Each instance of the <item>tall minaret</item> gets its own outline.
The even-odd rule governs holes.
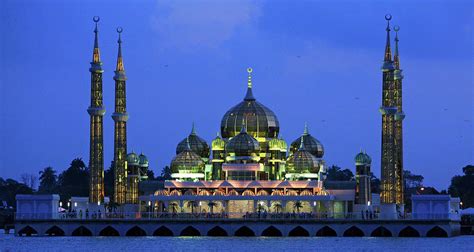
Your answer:
[[[395,40],[394,63],[395,70],[394,71],[394,95],[395,105],[397,108],[397,112],[395,115],[395,165],[396,191],[396,203],[400,206],[402,206],[404,202],[404,194],[403,171],[403,121],[405,117],[402,107],[402,80],[403,78],[402,71],[400,68],[400,62],[398,46],[399,41],[398,36],[399,26],[395,26],[394,30],[396,33]]]
[[[395,156],[395,115],[397,111],[394,100],[394,82],[393,78],[394,70],[394,66],[392,58],[390,43],[390,25],[391,15],[386,15],[385,18],[387,21],[387,26],[386,30],[387,34],[383,66],[382,65],[383,79],[382,106],[379,108],[382,115],[382,129],[381,174],[381,203],[388,204],[392,204],[397,202],[396,192],[397,193],[396,185]]]
[[[394,60],[392,60],[390,41],[390,25],[391,15],[386,15],[387,25],[386,30],[387,34],[384,61],[382,68],[383,76],[383,82],[382,105],[380,109],[382,116],[382,141],[381,164],[381,203],[386,205],[388,210],[391,206],[397,206],[400,213],[404,212],[403,199],[403,176],[401,138],[401,132],[397,128],[399,124],[401,129],[401,122],[403,115],[401,108],[401,73],[399,69],[398,47],[396,47]],[[398,45],[398,35],[396,38],[396,46]],[[393,207],[391,211],[396,211]]]
[[[87,110],[90,116],[90,154],[89,163],[90,177],[89,200],[90,203],[96,203],[100,204],[104,198],[104,181],[103,179],[104,175],[103,144],[103,116],[105,113],[105,109],[103,105],[102,86],[102,63],[100,60],[100,52],[98,44],[98,23],[100,18],[96,16],[92,19],[95,23],[95,39],[93,53],[93,59],[89,70],[91,73],[91,102],[90,106]]]
[[[116,68],[114,77],[115,83],[115,111],[112,116],[115,124],[114,133],[114,176],[115,174],[114,182],[114,202],[120,204],[126,203],[127,164],[126,160],[127,154],[127,145],[126,122],[128,119],[128,114],[126,110],[126,78],[123,62],[121,48],[121,33],[123,29],[119,27],[117,31],[119,35],[118,42],[118,55]]]

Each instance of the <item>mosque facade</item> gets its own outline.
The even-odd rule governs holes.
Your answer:
[[[364,152],[357,153],[354,160],[356,168],[355,182],[326,181],[327,168],[324,158],[325,147],[310,131],[306,124],[301,134],[290,142],[286,142],[280,135],[280,125],[276,113],[256,99],[252,78],[252,68],[247,69],[247,88],[242,100],[223,114],[218,135],[209,143],[198,135],[194,123],[190,133],[177,143],[175,157],[170,161],[171,179],[151,193],[140,191],[139,185],[145,183],[149,160],[144,154],[127,153],[126,77],[122,53],[121,27],[116,30],[119,34],[117,63],[115,73],[115,110],[112,116],[115,124],[114,137],[114,203],[128,205],[136,211],[162,213],[217,213],[240,216],[244,214],[259,212],[301,212],[329,215],[343,215],[378,208],[379,202],[389,204],[400,204],[404,185],[400,182],[402,170],[402,138],[401,123],[404,116],[401,106],[401,74],[398,51],[398,32],[395,40],[396,44],[394,60],[391,56],[390,39],[390,26],[388,22],[387,29],[387,42],[383,67],[383,105],[380,109],[382,116],[382,196],[372,194],[370,190],[371,164],[372,159]],[[105,112],[102,102],[102,71],[99,52],[97,18],[95,18],[96,26],[92,68],[91,106],[88,110],[91,117],[91,148],[90,157],[91,177],[89,202],[100,204],[103,199],[103,161],[102,118]]]

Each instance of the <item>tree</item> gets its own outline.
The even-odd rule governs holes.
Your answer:
[[[68,200],[72,196],[80,196],[85,197],[89,196],[89,173],[84,163],[81,158],[75,158],[71,163],[69,168],[61,173],[58,178],[59,192],[62,200]]]
[[[190,207],[191,208],[191,212],[194,213],[194,209],[197,205],[197,202],[193,200],[191,200],[187,202],[187,207]]]
[[[278,202],[275,202],[273,205],[274,210],[276,213],[280,213],[282,209],[282,204]]]
[[[35,190],[37,184],[38,178],[36,175],[26,173],[22,173],[24,174],[21,174],[20,181],[24,184],[31,188],[31,189]]]
[[[114,192],[115,183],[114,170],[114,161],[111,161],[110,167],[106,170],[104,172],[104,192],[105,196],[112,197]]]
[[[371,189],[371,193],[380,193],[380,186],[381,182],[379,178],[377,178],[371,171],[371,177],[370,181]]]
[[[403,172],[404,190],[404,199],[405,209],[410,210],[412,206],[411,197],[413,194],[417,194],[417,189],[423,185],[424,176],[415,174],[408,170],[404,170]]]
[[[327,171],[327,178],[325,178],[329,181],[353,181],[354,179],[354,175],[351,170],[347,169],[342,170],[340,167],[334,165],[330,167],[329,167]]]
[[[155,180],[155,176],[153,171],[150,169],[149,168],[146,172],[147,178],[147,180]]]
[[[4,180],[5,179],[0,178],[0,199],[5,200],[9,206],[16,207],[16,195],[19,194],[32,194],[33,190],[26,185],[22,183],[17,182],[17,181],[12,179],[8,179]]]
[[[405,188],[416,188],[422,186],[423,184],[424,177],[422,175],[418,175],[411,173],[412,172],[408,170],[404,170],[403,173],[404,184]]]
[[[213,214],[213,210],[216,205],[217,207],[217,203],[212,201],[211,200],[208,204],[208,205],[210,209],[210,213]]]
[[[474,207],[474,165],[468,165],[463,168],[464,176],[455,175],[451,180],[451,184],[448,190],[449,194],[454,197],[460,197],[462,203],[463,203],[462,207],[467,208]]]
[[[57,193],[57,178],[56,171],[51,167],[46,167],[41,171],[39,172],[40,178],[39,176],[40,183],[38,191],[39,193],[50,194]]]
[[[300,213],[300,209],[303,208],[303,205],[301,201],[295,201],[293,204],[293,208],[296,209],[298,214]]]
[[[165,166],[162,171],[161,174],[161,178],[164,180],[171,180],[171,168],[169,166]]]

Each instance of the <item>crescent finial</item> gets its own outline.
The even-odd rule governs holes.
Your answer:
[[[116,31],[120,34],[121,33],[123,32],[123,28],[121,27],[117,27]]]
[[[394,31],[397,32],[401,29],[400,28],[397,24],[395,27],[394,25]]]
[[[98,16],[94,16],[93,19],[93,21],[97,23],[98,21],[99,23],[100,17]]]
[[[385,17],[386,20],[389,21],[392,19],[392,15],[390,14],[386,14]]]

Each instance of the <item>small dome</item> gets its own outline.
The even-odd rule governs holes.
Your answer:
[[[260,146],[257,140],[248,134],[245,126],[243,126],[241,131],[238,135],[230,139],[225,148],[227,153],[235,153],[235,156],[241,156],[239,157],[250,156],[258,156],[258,155],[260,151]]]
[[[139,165],[140,161],[139,158],[136,153],[132,152],[127,155],[127,160],[128,166],[130,166]]]
[[[287,152],[288,148],[288,146],[285,140],[280,136],[281,146],[281,151],[286,152]]]
[[[319,171],[320,163],[318,159],[308,151],[305,149],[304,142],[304,137],[300,141],[300,145],[299,149],[295,152],[294,152],[292,157],[291,158],[291,162],[287,163],[288,164],[288,172],[291,173],[318,173]]]
[[[224,150],[226,142],[221,138],[219,133],[218,132],[216,137],[212,142],[212,148],[213,152],[215,150]]]
[[[147,157],[142,153],[143,154],[140,154],[138,158],[139,158],[139,165],[142,167],[147,167],[149,166],[149,162]]]
[[[272,139],[268,142],[269,151],[270,150],[280,150],[282,146],[281,147],[281,142],[278,138],[274,138]]]
[[[174,173],[204,173],[204,167],[205,165],[201,157],[197,154],[191,150],[188,143],[186,148],[181,152],[175,156],[171,163],[171,172]]]
[[[354,159],[356,165],[370,165],[372,160],[371,161],[371,157],[366,153],[361,151],[361,152],[356,155]]]
[[[193,123],[191,134],[186,138],[181,141],[177,146],[176,150],[176,154],[178,154],[186,149],[186,141],[189,141],[190,149],[203,158],[209,158],[210,154],[210,150],[209,146],[206,141],[197,135],[195,129],[194,125]]]
[[[318,158],[322,158],[324,154],[324,148],[320,141],[313,137],[308,131],[308,129],[306,125],[305,124],[305,128],[304,132],[301,137],[298,138],[293,141],[290,148],[293,153],[297,151],[299,148],[302,136],[304,139],[304,143],[305,149]]]

